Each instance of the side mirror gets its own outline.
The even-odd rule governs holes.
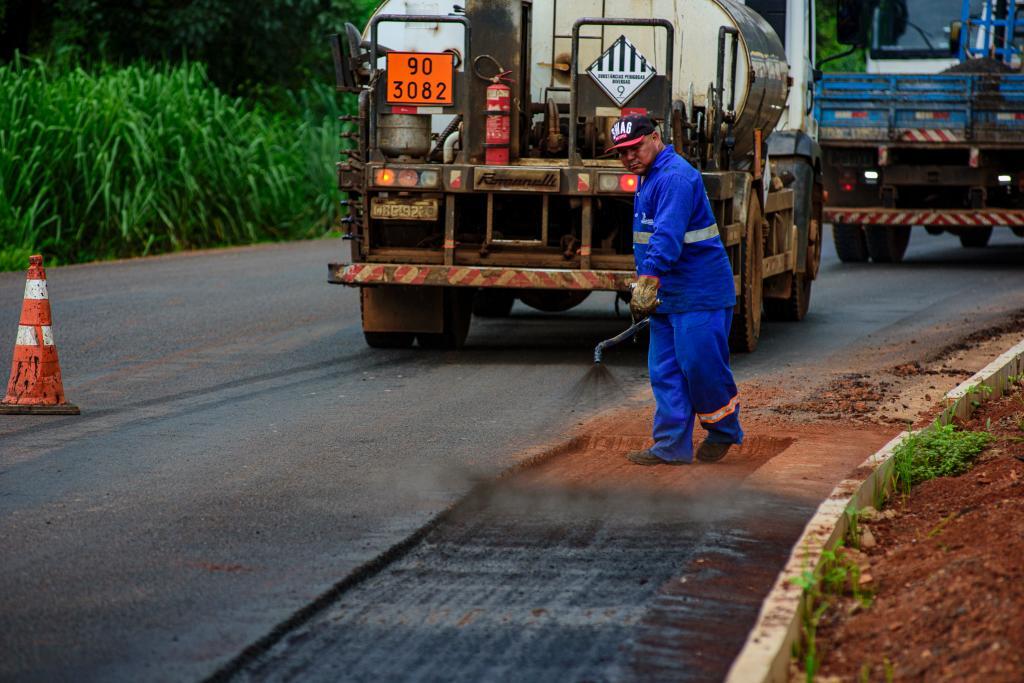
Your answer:
[[[866,44],[866,33],[867,26],[866,15],[867,5],[864,0],[836,0],[836,26],[837,42],[844,45],[861,46]]]
[[[955,56],[959,55],[961,37],[963,26],[962,22],[959,20],[953,20],[949,26],[949,49],[951,55]]]

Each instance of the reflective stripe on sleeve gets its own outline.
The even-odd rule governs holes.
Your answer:
[[[710,239],[719,235],[719,230],[717,224],[713,224],[705,228],[697,230],[686,232],[684,238],[684,243],[694,243]],[[648,244],[654,232],[640,231],[633,231],[633,243],[639,245]]]
[[[717,224],[713,224],[702,229],[686,232],[684,238],[684,243],[693,243],[702,241],[716,237],[719,235],[719,230]]]

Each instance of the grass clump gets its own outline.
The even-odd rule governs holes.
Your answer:
[[[89,70],[74,66],[58,67],[20,57],[0,68],[0,245],[0,269],[27,268],[26,252],[40,252],[63,263],[143,255],[188,249],[317,236],[334,223],[339,203],[334,170],[338,147],[338,106],[329,88],[311,88],[291,111],[281,114],[224,94],[209,81],[204,65],[101,67]]]
[[[954,424],[941,425],[936,424],[932,428],[909,436],[896,447],[893,458],[893,468],[894,486],[906,494],[913,485],[936,477],[960,475],[969,469],[974,459],[994,438],[987,432],[981,432],[958,430]]]
[[[860,585],[860,567],[846,556],[841,542],[835,548],[822,551],[820,562],[814,570],[806,569],[799,576],[790,578],[789,582],[803,590],[804,606],[802,613],[801,638],[794,646],[794,656],[801,661],[806,682],[813,683],[821,664],[817,643],[817,630],[824,615],[843,596],[851,596],[861,608],[870,606],[874,595]]]

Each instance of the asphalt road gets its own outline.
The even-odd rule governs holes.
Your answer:
[[[67,397],[83,409],[80,417],[4,417],[0,422],[0,676],[5,680],[192,680],[209,675],[354,570],[392,547],[471,489],[476,481],[495,476],[539,444],[558,442],[583,416],[617,403],[645,382],[641,349],[614,350],[605,354],[623,387],[604,396],[580,395],[578,387],[596,342],[626,327],[625,317],[616,318],[608,295],[595,296],[569,314],[546,315],[518,307],[506,320],[476,320],[463,352],[381,351],[365,348],[359,327],[357,292],[324,284],[327,260],[337,260],[338,242],[320,241],[53,269],[47,273]],[[770,377],[913,335],[925,340],[980,326],[1021,307],[1024,295],[1024,241],[998,231],[989,249],[965,250],[954,237],[914,234],[905,264],[890,266],[838,264],[828,244],[808,319],[799,324],[765,324],[760,350],[732,361],[739,380]],[[24,280],[20,272],[0,276],[0,338],[13,345]]]

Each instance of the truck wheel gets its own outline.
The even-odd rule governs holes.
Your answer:
[[[758,200],[752,196],[749,203],[747,227],[743,241],[740,246],[740,290],[737,295],[737,301],[730,331],[729,342],[730,349],[735,352],[751,352],[756,349],[761,326],[763,281],[763,250],[760,207]]]
[[[959,239],[963,247],[968,248],[979,248],[987,246],[994,229],[990,226],[985,228],[965,230],[959,233]]]
[[[415,333],[395,332],[364,332],[364,338],[367,345],[373,348],[386,349],[410,348],[415,338]]]
[[[407,332],[368,332],[364,330],[363,334],[366,344],[372,348],[387,349],[393,349],[408,348],[412,345],[416,334]],[[365,325],[365,299],[361,290],[360,292],[360,308],[361,320]]]
[[[865,230],[868,252],[872,260],[876,263],[898,263],[902,260],[910,238],[911,226],[866,226]]]
[[[857,263],[867,261],[869,256],[864,231],[859,225],[845,224],[834,224],[833,229],[833,240],[840,261],[846,263]]]
[[[543,312],[562,312],[567,311],[583,302],[590,294],[590,290],[521,290],[518,296],[523,303],[530,307]]]
[[[473,301],[475,293],[474,289],[454,287],[445,287],[443,307],[444,315],[444,331],[440,333],[420,333],[416,335],[420,346],[425,349],[440,350],[462,349],[468,334],[472,315]]]
[[[496,289],[480,289],[476,294],[473,306],[473,314],[480,317],[497,318],[507,317],[510,313],[515,301],[515,295],[506,290]]]
[[[793,283],[790,296],[785,299],[765,299],[765,311],[771,320],[794,322],[801,321],[806,315],[809,308],[812,282],[807,273],[793,273]]]

